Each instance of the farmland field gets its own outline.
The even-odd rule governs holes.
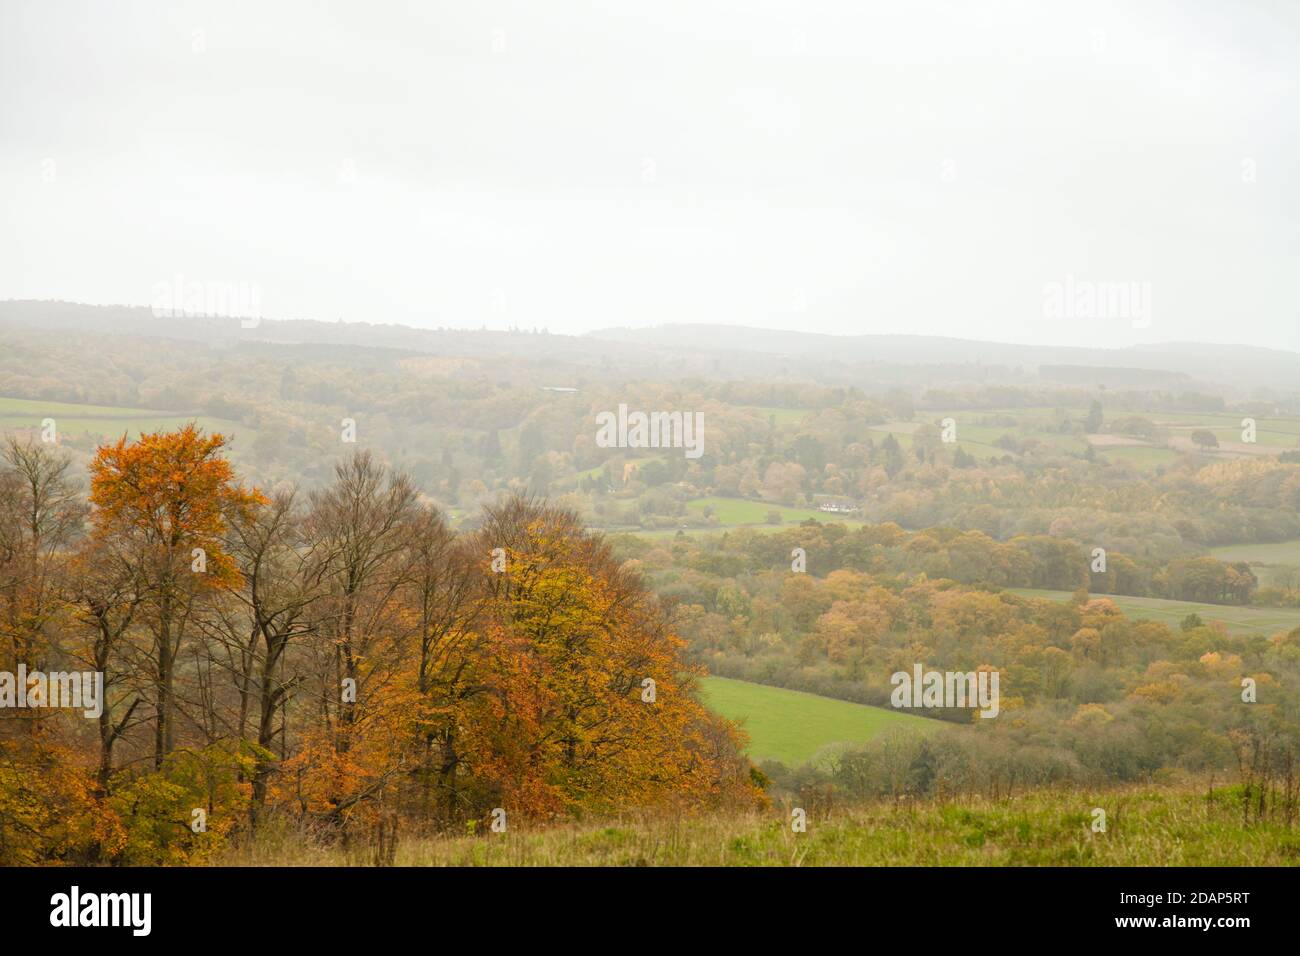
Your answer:
[[[1098,453],[1111,463],[1127,463],[1142,471],[1154,470],[1157,466],[1173,464],[1180,458],[1180,453],[1162,446],[1116,446],[1106,447]]]
[[[713,496],[695,499],[686,504],[690,511],[702,514],[705,508],[711,508],[721,525],[768,525],[767,516],[772,510],[780,513],[783,523],[796,523],[811,519],[824,522],[829,521],[853,523],[852,517],[825,512],[812,508],[798,508],[744,499]]]
[[[811,410],[805,409],[759,406],[740,406],[765,418],[773,418],[778,426],[790,424],[794,425],[799,423]]]
[[[1011,453],[1007,450],[992,444],[1004,434],[1016,434],[1016,428],[984,428],[977,426],[962,427],[959,423],[958,430],[958,439],[954,445],[974,457],[982,459],[999,458]],[[892,435],[901,446],[907,448],[915,447],[913,436],[924,429],[933,429],[935,436],[939,434],[938,427],[926,422],[893,422],[882,425],[871,426],[870,431],[879,435],[878,441],[883,441],[886,435]]]
[[[743,527],[755,527],[773,529],[810,520],[826,523],[840,523],[853,526],[863,524],[862,520],[853,516],[820,511],[816,509],[788,507],[772,503],[736,498],[710,496],[687,501],[686,506],[694,519],[703,518],[705,509],[710,507],[719,524],[676,528],[671,527],[649,530],[634,528],[605,528],[606,532],[611,534],[626,533],[649,539],[671,538],[680,533],[688,536],[717,534]],[[781,515],[781,525],[775,525],[768,522],[767,516],[773,510]]]
[[[1159,621],[1177,629],[1183,619],[1194,612],[1207,624],[1216,621],[1224,623],[1231,632],[1243,634],[1270,634],[1300,627],[1300,609],[1258,608],[1208,604],[1152,598],[1096,594],[1092,596],[1109,598],[1127,615],[1136,619]],[[1068,602],[1072,596],[1071,592],[1036,589],[1013,588],[1007,590],[1021,596]]]
[[[1262,585],[1293,586],[1294,572],[1287,574],[1286,568],[1300,568],[1300,539],[1281,542],[1234,545],[1211,549],[1211,555],[1222,561],[1248,561]]]
[[[929,733],[942,727],[938,722],[891,710],[838,700],[807,693],[719,677],[707,677],[701,682],[702,698],[709,708],[729,719],[739,722],[751,738],[747,753],[756,762],[771,758],[792,767],[814,760],[820,752],[832,752],[836,747],[864,742],[887,730],[909,728]]]
[[[0,432],[21,429],[41,429],[44,418],[54,418],[58,433],[65,435],[87,435],[115,438],[125,433],[134,439],[142,433],[175,429],[193,421],[207,432],[220,432],[228,436],[238,433],[242,438],[251,439],[255,430],[235,422],[217,418],[163,412],[149,409],[92,405],[0,397]]]
[[[1256,444],[1241,444],[1241,414],[1220,413],[1157,413],[1147,415],[1168,434],[1153,442],[1111,442],[1122,437],[1106,430],[1088,440],[1112,463],[1126,463],[1144,472],[1178,461],[1185,454],[1203,454],[1207,459],[1270,455],[1300,446],[1300,418],[1258,418]],[[1078,453],[1086,448],[1082,436],[1057,430],[1056,425],[1068,416],[1078,420],[1087,414],[1087,408],[1035,406],[1018,408],[926,410],[917,414],[924,422],[893,422],[873,427],[874,431],[891,434],[905,444],[909,435],[947,416],[957,420],[959,445],[969,453],[981,458],[996,457],[1006,453],[994,443],[1004,434],[1019,440],[1030,438],[1066,453]],[[1190,442],[1190,436],[1198,428],[1214,432],[1221,448],[1205,454]],[[1107,423],[1127,415],[1120,411],[1107,411]]]
[[[629,457],[625,459],[616,461],[612,464],[611,469],[616,478],[621,475],[624,465],[631,463],[640,466],[651,461],[664,461],[664,456],[650,456],[646,457]],[[574,481],[580,481],[587,478],[600,476],[605,470],[608,462],[603,462],[602,464],[577,472],[573,476]]]

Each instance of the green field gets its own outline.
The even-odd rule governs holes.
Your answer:
[[[208,432],[220,432],[228,436],[238,433],[244,439],[251,440],[255,430],[232,421],[204,416],[177,414],[137,408],[91,405],[0,397],[0,432],[11,430],[40,430],[44,419],[53,418],[58,433],[67,436],[89,435],[106,438],[118,438],[124,433],[134,439],[142,433],[176,429],[192,421]]]
[[[1221,622],[1233,633],[1267,635],[1300,627],[1300,609],[1257,608],[1208,604],[1152,598],[1109,595],[1092,595],[1110,599],[1128,616],[1137,619],[1161,621],[1176,630],[1187,615],[1197,613],[1205,623]],[[1072,598],[1071,592],[1052,590],[1013,588],[1007,590],[1018,595],[1064,602]]]
[[[1170,426],[1194,427],[1205,427],[1217,432],[1221,430],[1233,441],[1240,441],[1240,424],[1245,415],[1238,413],[1217,413],[1159,412],[1145,415],[1158,423]],[[1257,434],[1265,434],[1290,435],[1294,438],[1300,438],[1300,418],[1264,418],[1256,417]]]
[[[1266,429],[1261,422],[1257,425],[1256,438],[1256,445],[1270,446],[1283,450],[1296,448],[1299,443],[1295,433],[1273,428]],[[1221,444],[1236,444],[1242,441],[1240,424],[1226,427],[1215,427],[1210,429]],[[1172,433],[1189,435],[1195,429],[1187,428]]]
[[[621,460],[615,460],[611,469],[617,480],[621,475],[624,465],[629,462],[640,464],[650,461],[661,461],[665,460],[663,456],[655,456],[651,457],[631,457]],[[602,464],[575,473],[573,477],[578,480],[601,475],[604,471],[608,462],[603,462]]]
[[[688,501],[685,507],[692,512],[702,515],[706,507],[710,507],[720,524],[729,526],[752,525],[768,525],[767,516],[772,510],[780,513],[783,523],[797,523],[811,519],[823,522],[862,523],[846,516],[820,511],[814,508],[798,508],[745,499],[711,496]]]
[[[1160,466],[1173,464],[1182,457],[1181,453],[1165,447],[1149,446],[1112,446],[1097,448],[1098,457],[1115,464],[1128,464],[1141,471],[1150,471]]]
[[[1244,561],[1249,563],[1262,584],[1282,586],[1287,586],[1294,575],[1286,573],[1286,568],[1300,568],[1300,539],[1281,542],[1234,545],[1211,549],[1211,555],[1222,561]]]
[[[812,694],[719,677],[706,677],[701,684],[702,698],[708,707],[723,716],[741,724],[750,737],[747,753],[756,762],[773,758],[793,768],[846,746],[864,742],[886,730],[911,728],[927,733],[941,728],[939,722],[892,710],[832,699]]]
[[[916,429],[932,427],[933,422],[949,416],[957,421],[959,446],[977,457],[998,457],[1007,453],[995,445],[999,436],[1009,435],[1018,440],[1034,439],[1062,453],[1080,453],[1087,447],[1080,435],[1060,432],[1056,427],[1068,416],[1078,422],[1086,416],[1087,408],[1073,407],[1036,406],[1020,408],[924,410],[916,413],[921,422],[894,422],[872,428],[876,431],[892,433],[903,444]],[[1138,415],[1152,420],[1166,430],[1171,438],[1187,439],[1194,430],[1203,427],[1212,431],[1223,445],[1241,443],[1240,423],[1244,415],[1237,413],[1173,413],[1157,412]],[[1118,464],[1128,464],[1141,471],[1153,471],[1158,467],[1172,464],[1194,450],[1165,447],[1163,441],[1147,446],[1097,446],[1096,451],[1103,460]],[[1258,418],[1257,423],[1257,444],[1270,453],[1300,446],[1300,418]],[[1128,412],[1112,410],[1105,413],[1106,422],[1129,416]],[[1232,458],[1242,453],[1239,448],[1223,454]],[[990,424],[1000,419],[1007,424]]]
[[[798,424],[812,409],[796,409],[777,407],[753,406],[741,406],[767,419],[775,419],[775,425]]]
[[[941,434],[938,422],[947,417],[955,419],[957,441],[945,448],[957,447],[978,459],[999,459],[1005,456],[1018,457],[1018,453],[998,445],[999,439],[1008,436],[1017,441],[1033,440],[1062,454],[1082,454],[1086,448],[1085,442],[1078,436],[1043,430],[1026,430],[1017,425],[997,425],[975,424],[980,421],[990,420],[1001,413],[987,409],[949,412],[926,412],[924,421],[897,421],[870,427],[870,431],[879,435],[881,441],[887,433],[906,448],[914,447],[914,435],[928,433],[937,437]],[[1033,416],[1021,416],[1027,423],[1037,423]]]
[[[958,419],[958,440],[955,445],[974,457],[982,459],[997,458],[1010,454],[1014,457],[1014,453],[993,444],[1002,434],[1015,433],[1015,429],[985,429],[972,426],[968,429],[961,426]],[[883,441],[886,435],[892,435],[902,448],[915,448],[913,436],[922,429],[933,430],[935,436],[939,434],[938,426],[927,423],[905,422],[892,422],[884,425],[870,426],[875,442]],[[990,440],[984,442],[979,436]],[[953,445],[944,446],[951,449]]]
[[[864,524],[862,519],[810,508],[797,508],[746,499],[712,496],[694,499],[685,503],[692,522],[699,522],[705,519],[705,508],[712,508],[712,516],[716,518],[717,524],[700,524],[677,528],[662,528],[650,530],[622,527],[593,528],[610,534],[627,533],[650,539],[672,538],[681,533],[689,536],[721,533],[741,527],[752,527],[772,530],[809,520],[825,523],[840,523],[853,526]],[[769,524],[767,517],[772,510],[781,515],[781,525]]]

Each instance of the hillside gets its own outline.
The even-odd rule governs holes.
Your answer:
[[[1300,608],[1259,608],[1131,596],[1098,594],[1093,596],[1111,600],[1127,616],[1135,619],[1159,621],[1176,630],[1189,615],[1196,615],[1207,624],[1223,624],[1229,632],[1236,634],[1269,635],[1281,632],[1288,632],[1300,626]],[[1010,592],[1025,596],[1064,602],[1072,600],[1072,592],[1037,589],[1015,588]]]
[[[659,348],[700,349],[721,352],[740,350],[822,361],[925,365],[966,364],[998,367],[1076,366],[1087,366],[1131,372],[1146,369],[1238,385],[1268,385],[1290,389],[1300,377],[1300,353],[1242,345],[1217,345],[1177,342],[1135,345],[1116,349],[1032,346],[967,339],[900,334],[840,335],[717,325],[667,324],[648,328],[612,328],[592,332],[589,336],[616,343],[632,343]]]
[[[1263,386],[1291,390],[1300,378],[1300,353],[1237,344],[1155,343],[1112,349],[1032,346],[968,339],[900,334],[840,335],[760,328],[697,324],[668,324],[645,328],[607,328],[580,336],[446,328],[422,328],[381,321],[347,322],[265,317],[246,328],[238,319],[200,316],[160,317],[144,306],[101,306],[67,302],[0,300],[0,327],[79,331],[121,336],[195,341],[227,349],[252,342],[279,345],[329,345],[484,358],[504,356],[547,361],[598,375],[610,372],[612,362],[625,375],[651,371],[674,377],[717,374],[787,378],[792,374],[839,382],[861,381],[864,371],[882,381],[898,378],[900,368],[959,369],[966,380],[1038,378],[1036,371],[1042,366],[1044,381],[1057,381],[1067,366],[1071,383],[1150,386],[1149,378],[1159,378],[1158,386],[1197,388],[1211,382],[1248,390]]]
[[[1300,836],[1281,822],[1242,824],[1239,791],[1198,782],[1184,785],[1038,791],[996,800],[980,797],[835,808],[828,813],[810,812],[806,834],[792,833],[788,806],[774,806],[761,813],[714,815],[691,819],[624,821],[519,831],[486,839],[476,836],[403,843],[395,863],[406,866],[831,866],[1295,866],[1300,863]],[[221,862],[230,865],[288,865],[341,866],[369,863],[365,850],[346,852],[331,848],[267,843],[230,852]],[[1107,832],[1092,832],[1093,810],[1107,810]]]
[[[884,708],[872,707],[785,689],[718,677],[708,677],[701,682],[702,700],[711,710],[739,724],[750,739],[745,752],[756,762],[775,759],[792,768],[808,762],[823,762],[836,752],[886,733],[900,731],[928,733],[942,729],[941,723]]]

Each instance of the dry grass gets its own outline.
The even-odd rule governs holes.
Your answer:
[[[1244,825],[1237,788],[1219,789],[1209,796],[1203,784],[1172,787],[1147,786],[1087,791],[1044,790],[995,801],[983,798],[838,808],[809,820],[806,834],[791,832],[789,807],[774,807],[765,812],[568,825],[543,829],[516,828],[505,834],[403,840],[397,849],[398,866],[785,866],[795,865],[936,866],[1093,866],[1275,866],[1300,864],[1300,826],[1288,827],[1281,821]],[[222,862],[233,865],[367,865],[369,850],[318,847],[283,833],[231,851]],[[1106,810],[1106,833],[1092,832],[1093,809]]]

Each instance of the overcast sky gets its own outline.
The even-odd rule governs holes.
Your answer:
[[[686,321],[848,333],[922,333],[1035,343],[1113,346],[1165,340],[1232,342],[1300,350],[1300,5],[1293,2],[810,2],[442,3],[0,1],[0,297],[150,305],[159,283],[245,283],[266,315],[461,327],[546,326],[555,333]],[[1053,313],[1049,296],[1062,289],[1148,293],[1146,314],[1083,304]]]

